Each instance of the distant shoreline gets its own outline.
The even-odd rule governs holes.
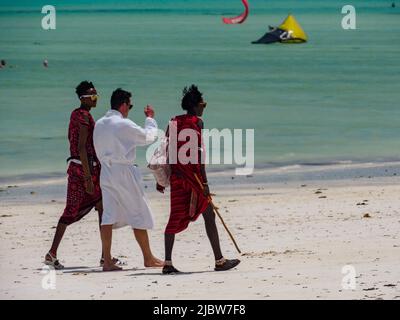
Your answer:
[[[254,179],[258,182],[273,183],[283,183],[292,181],[327,180],[337,180],[374,177],[385,177],[400,176],[400,161],[365,162],[341,161],[340,162],[324,163],[313,163],[291,164],[278,165],[268,164],[260,165],[256,166],[252,174],[248,176]],[[14,175],[0,177],[0,188],[4,189],[10,186],[43,183],[60,183],[66,179],[67,175],[65,172],[51,172],[49,173]],[[242,180],[243,176],[235,176],[235,166],[226,166],[219,168],[210,166],[207,170],[209,177],[217,184],[224,184],[225,179],[233,179]],[[145,182],[152,180],[151,172],[143,166],[140,166]]]

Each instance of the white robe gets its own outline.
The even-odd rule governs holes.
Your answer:
[[[103,210],[102,225],[113,225],[113,228],[119,228],[128,225],[133,228],[142,229],[152,229],[154,225],[153,215],[146,199],[142,185],[142,178],[139,169],[134,165],[136,156],[136,147],[146,145],[155,141],[157,134],[157,124],[155,120],[148,117],[145,121],[145,127],[142,128],[129,119],[123,117],[119,111],[114,110],[110,110],[100,119],[96,123],[93,136],[94,144],[97,156],[101,164],[100,185],[102,190],[103,206]]]

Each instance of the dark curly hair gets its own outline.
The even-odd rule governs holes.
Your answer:
[[[76,87],[76,93],[79,99],[82,95],[85,95],[89,89],[94,88],[93,82],[83,81]]]
[[[183,110],[187,110],[187,111],[191,110],[196,107],[199,103],[203,101],[202,93],[199,91],[197,86],[193,84],[188,88],[188,87],[183,88],[181,106]]]
[[[129,99],[132,97],[132,93],[124,90],[120,88],[117,88],[112,94],[110,102],[111,105],[111,109],[118,110],[120,106],[124,103],[128,103]]]

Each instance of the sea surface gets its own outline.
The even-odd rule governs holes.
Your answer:
[[[250,0],[250,15],[243,25],[223,25],[221,17],[239,15],[244,10],[240,0],[208,0],[72,1],[51,1],[57,11],[56,30],[43,30],[41,26],[43,0],[19,1],[1,0],[0,5],[0,59],[6,59],[7,67],[0,70],[0,179],[24,175],[31,176],[65,175],[68,152],[67,130],[70,112],[80,104],[73,90],[81,80],[92,80],[101,96],[98,105],[92,113],[96,120],[108,110],[111,92],[118,87],[133,91],[135,106],[129,118],[140,124],[144,122],[143,109],[146,104],[153,104],[160,127],[164,129],[171,116],[182,113],[180,102],[182,88],[193,83],[198,85],[208,103],[203,119],[207,128],[255,129],[255,167],[280,167],[299,164],[317,165],[321,164],[400,161],[400,1],[395,9],[390,6],[393,1],[351,1],[356,10],[356,30],[342,29],[342,8],[348,1],[302,1]],[[289,13],[293,14],[308,35],[310,41],[305,44],[252,45],[251,41],[258,39],[267,31],[269,25],[279,25]],[[138,163],[144,165],[144,147],[139,152]],[[42,66],[43,59],[48,59],[49,68]]]

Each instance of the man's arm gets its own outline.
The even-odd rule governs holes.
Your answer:
[[[207,197],[210,194],[206,172],[205,168],[204,149],[203,151],[200,145],[199,147],[198,158],[200,162],[200,170],[202,178],[204,191],[204,193]],[[202,131],[203,127],[204,129],[204,124],[202,120],[200,119],[199,118],[198,125]]]
[[[144,110],[144,111],[146,117],[144,129],[129,120],[130,123],[129,128],[130,134],[134,137],[135,141],[135,145],[140,146],[144,146],[152,143],[156,140],[158,132],[158,127],[157,123],[154,118],[155,113],[153,108],[149,104]]]

